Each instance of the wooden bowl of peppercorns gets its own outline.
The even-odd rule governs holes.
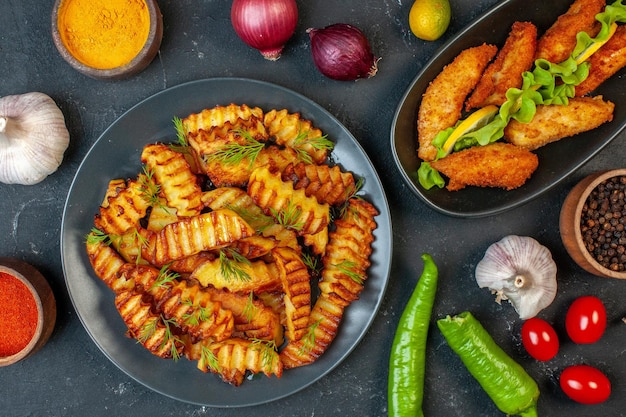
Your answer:
[[[570,192],[564,201],[560,215],[560,232],[563,243],[569,254],[576,263],[585,270],[597,276],[615,278],[626,279],[626,168],[597,172],[586,177],[577,184]]]

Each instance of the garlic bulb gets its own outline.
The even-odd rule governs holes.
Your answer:
[[[49,175],[57,170],[63,159],[63,155],[69,144],[69,133],[66,127],[63,114],[52,99],[44,93],[36,92],[31,92],[25,94],[7,96],[0,98],[0,182],[8,184],[15,184],[32,185],[40,182]]]
[[[557,287],[556,273],[557,269],[549,250],[534,239],[530,237],[510,235],[491,245],[487,250],[483,258],[477,265],[475,274],[476,280],[480,288],[490,288],[496,295],[496,303],[508,299],[523,320],[536,316],[543,309],[552,303],[556,295]]]

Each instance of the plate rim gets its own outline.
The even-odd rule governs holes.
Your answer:
[[[389,204],[380,176],[368,155],[353,134],[333,115],[318,103],[295,91],[274,83],[243,77],[213,77],[184,82],[159,91],[146,97],[130,107],[112,122],[96,139],[82,159],[70,185],[62,213],[60,239],[60,253],[65,284],[73,307],[83,327],[94,343],[107,359],[126,375],[145,387],[167,397],[186,403],[217,408],[231,408],[246,407],[264,404],[284,398],[303,390],[326,376],[341,364],[363,340],[377,317],[390,280],[393,254],[393,229]],[[350,341],[348,349],[340,353],[334,362],[322,369],[321,373],[314,373],[314,377],[287,391],[267,398],[241,404],[207,402],[178,396],[161,389],[129,372],[111,353],[102,346],[97,335],[93,334],[88,321],[81,312],[76,299],[77,295],[72,291],[68,270],[70,261],[66,259],[66,234],[69,221],[67,217],[72,201],[73,191],[85,164],[89,161],[98,146],[117,125],[136,111],[156,100],[177,90],[190,89],[198,85],[211,84],[224,82],[248,85],[257,85],[262,88],[284,93],[301,103],[300,113],[306,106],[318,112],[344,134],[345,138],[337,137],[336,141],[349,139],[349,147],[354,147],[373,175],[374,183],[374,191],[381,192],[375,204],[381,216],[376,218],[379,231],[389,231],[387,236],[376,238],[372,248],[380,252],[388,259],[380,259],[381,276],[377,276],[378,288],[370,313],[365,323],[360,327],[354,340]],[[85,266],[91,276],[87,279],[93,279],[93,271],[90,264]],[[147,135],[145,143],[150,143],[154,135]],[[264,378],[268,381],[281,382],[276,378]],[[240,386],[235,391],[245,393]],[[269,384],[264,389],[271,392]],[[289,370],[285,373],[292,373],[298,370]],[[244,381],[243,387],[252,381]],[[303,368],[310,369],[313,364]],[[219,384],[227,384],[218,380]],[[124,338],[121,333],[118,338]],[[281,379],[287,379],[284,374]],[[206,101],[211,101],[209,96]],[[141,161],[137,161],[138,167]]]

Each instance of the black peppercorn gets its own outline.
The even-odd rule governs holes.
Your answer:
[[[626,272],[626,234],[624,233],[626,220],[626,175],[607,179],[598,185],[590,194],[586,201],[581,214],[580,224],[584,242],[587,249],[597,262],[606,268],[616,272]]]

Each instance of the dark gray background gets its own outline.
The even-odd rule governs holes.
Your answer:
[[[58,317],[56,329],[47,345],[38,354],[12,367],[0,368],[0,414],[8,416],[119,416],[132,415],[179,416],[340,416],[348,414],[383,417],[387,412],[386,402],[388,355],[397,321],[422,268],[420,253],[431,252],[442,273],[433,319],[465,310],[472,310],[501,346],[526,368],[540,386],[539,414],[618,417],[626,407],[625,325],[620,319],[626,315],[626,282],[595,277],[581,270],[571,261],[561,242],[558,229],[559,210],[567,193],[576,182],[593,171],[624,166],[626,137],[624,133],[579,171],[545,195],[517,209],[497,216],[469,220],[447,217],[426,207],[401,181],[391,155],[389,133],[396,106],[412,79],[442,44],[496,2],[492,0],[452,0],[453,21],[446,35],[439,42],[421,42],[410,33],[407,21],[411,1],[299,1],[300,16],[297,31],[278,62],[268,62],[237,38],[229,22],[230,1],[158,1],[164,16],[164,36],[160,54],[144,72],[127,80],[111,82],[90,79],[70,68],[57,53],[49,33],[52,1],[4,0],[0,15],[0,96],[36,91],[48,93],[63,110],[72,140],[60,170],[36,186],[0,185],[0,255],[20,258],[37,267],[48,279],[57,297]],[[332,113],[358,139],[381,176],[391,208],[394,231],[394,254],[391,277],[383,305],[368,334],[355,350],[337,369],[310,387],[283,400],[246,409],[216,409],[186,404],[163,396],[141,386],[111,364],[85,332],[69,300],[62,272],[59,243],[61,217],[67,192],[79,164],[99,135],[129,108],[145,98],[168,87],[203,78],[231,76],[253,78],[282,85],[308,97]],[[553,304],[539,315],[554,324],[563,344],[556,360],[541,364],[525,354],[518,335],[521,322],[510,304],[497,305],[489,293],[476,287],[472,272],[488,245],[511,233],[535,237],[551,250],[558,266],[559,292]],[[429,335],[424,412],[429,416],[502,416],[433,327]],[[382,56],[377,77],[357,82],[337,82],[325,78],[313,67],[306,29],[340,22],[353,24],[366,32],[376,56]],[[600,296],[606,305],[609,323],[605,336],[595,345],[577,346],[568,340],[563,327],[566,308],[576,296],[590,294]],[[577,405],[560,394],[556,376],[567,365],[586,363],[606,371],[613,384],[613,394],[605,404],[594,406]]]

